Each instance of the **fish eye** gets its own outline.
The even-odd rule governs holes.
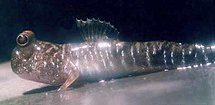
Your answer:
[[[32,37],[33,33],[32,31],[25,31],[23,32],[17,36],[16,41],[19,46],[23,47],[28,45]]]
[[[26,46],[28,44],[29,40],[27,36],[23,35],[19,35],[17,38],[17,44],[21,46]]]

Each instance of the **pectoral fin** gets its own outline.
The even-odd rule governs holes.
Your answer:
[[[67,89],[67,87],[68,87],[79,77],[79,73],[75,71],[72,71],[67,79],[63,84],[64,85],[60,85],[62,86],[58,89],[58,91],[62,91]]]

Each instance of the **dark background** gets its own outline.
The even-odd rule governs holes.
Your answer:
[[[120,32],[120,39],[126,41],[140,41],[161,40],[165,40],[186,43],[197,43],[209,45],[213,44],[215,40],[215,0],[0,0],[0,38],[1,36],[0,45],[0,62],[9,60],[10,58],[11,51],[16,44],[15,39],[17,35],[25,29],[29,29],[35,32],[37,39],[60,43],[69,42],[80,42],[80,38],[77,34],[73,33],[74,27],[74,19],[98,18],[109,22],[117,28]]]

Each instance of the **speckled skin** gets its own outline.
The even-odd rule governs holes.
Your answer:
[[[87,37],[86,41],[82,43],[77,43],[57,44],[49,42],[41,41],[37,40],[34,35],[32,31],[25,31],[20,34],[17,38],[17,45],[14,49],[12,53],[11,64],[12,70],[22,78],[53,85],[60,85],[65,84],[64,88],[71,84],[72,84],[73,80],[80,81],[96,81],[108,79],[112,79],[126,76],[158,71],[166,70],[170,70],[174,68],[183,69],[187,69],[204,65],[209,65],[214,62],[215,56],[214,52],[215,48],[214,46],[210,46],[206,47],[202,45],[183,44],[179,43],[163,41],[139,42],[127,42],[115,40],[110,39],[105,36],[102,37],[98,36],[91,36],[93,35],[104,34],[102,35],[108,34],[106,29],[104,32],[96,33],[96,34],[92,31],[83,37]],[[85,21],[77,21],[82,30],[82,33],[87,33],[83,30],[96,29],[95,27],[87,29],[86,28],[89,23],[91,27],[92,26],[97,25],[107,27],[116,31],[113,27],[107,23],[96,20],[89,20]],[[77,78],[71,76],[75,73],[77,74]],[[99,30],[93,30],[96,32]]]
[[[171,42],[161,42],[157,41],[151,42],[134,42],[136,43],[128,42],[121,42],[115,41],[111,42],[101,42],[99,43],[95,42],[91,43],[71,44],[54,44],[52,43],[34,40],[33,42],[26,47],[17,46],[14,50],[12,55],[11,64],[13,71],[23,78],[39,82],[55,85],[60,85],[65,82],[69,75],[76,66],[80,75],[79,80],[86,81],[99,81],[99,80],[115,78],[138,73],[142,73],[176,68],[182,66],[186,67],[195,65],[204,64],[214,61],[212,53],[212,49],[198,48],[193,45],[182,45],[177,43]],[[104,46],[99,46],[99,44],[104,44]],[[202,52],[203,49],[205,50],[203,54]]]

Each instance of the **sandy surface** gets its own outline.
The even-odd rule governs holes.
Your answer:
[[[1,95],[0,93],[0,100],[8,99],[9,98],[22,95],[23,93],[23,92],[36,88],[44,86],[44,84],[34,82],[26,80],[20,78],[15,74],[13,73],[11,68],[10,66],[10,62],[7,62],[0,64],[0,87],[1,85],[0,91]]]
[[[71,88],[66,91],[61,92],[57,92],[51,87],[39,88],[45,85],[42,84],[24,80],[13,74],[10,68],[9,63],[5,63],[0,65],[0,82],[1,86],[0,93],[0,99],[4,101],[0,101],[0,105],[144,105],[207,105],[215,105],[215,65],[211,65],[206,67],[202,67],[183,70],[175,70],[164,72],[154,73],[147,75],[126,78],[87,84],[81,87]],[[25,93],[25,95],[22,94]]]

